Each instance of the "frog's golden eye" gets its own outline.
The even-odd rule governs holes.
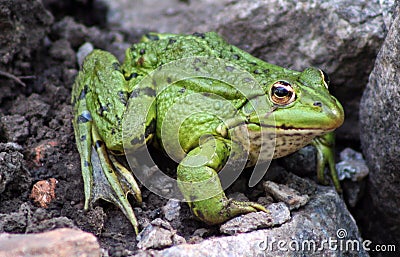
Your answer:
[[[325,88],[326,86],[327,90],[330,82],[330,79],[327,73],[324,71],[320,69],[320,72],[324,82]]]
[[[283,81],[278,81],[273,84],[271,88],[271,92],[270,97],[274,104],[281,105],[286,105],[291,103],[295,100],[296,96],[296,95],[292,86],[292,85],[287,82]]]

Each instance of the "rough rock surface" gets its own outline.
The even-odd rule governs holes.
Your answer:
[[[288,256],[288,251],[279,251],[277,246],[278,241],[282,240],[282,244],[286,244],[283,248],[289,249],[289,243],[293,248],[298,244],[300,248],[302,244],[306,245],[305,249],[301,251],[302,256],[369,256],[361,247],[361,239],[356,225],[342,200],[332,188],[318,186],[318,190],[307,205],[295,212],[294,212],[291,220],[278,227],[230,236],[213,238],[196,244],[185,244],[176,246],[160,251],[151,250],[139,253],[134,256]],[[330,250],[327,243],[319,250],[309,250],[306,248],[308,243],[313,248],[314,242],[316,248],[320,247],[324,240],[337,240],[336,244],[342,240],[357,240],[360,246],[360,250],[351,250],[347,251],[337,250]]]
[[[18,194],[28,189],[31,181],[26,167],[23,159],[22,148],[20,145],[13,143],[0,143],[0,200],[2,199],[1,194],[7,189],[6,193],[9,194],[17,193]]]
[[[82,256],[91,257],[100,256],[100,248],[95,235],[74,229],[65,228],[37,234],[16,234],[0,233],[0,256],[6,257],[21,256],[29,256],[33,257],[37,256],[60,257],[75,257]]]
[[[374,210],[378,211],[382,215],[389,221],[389,227],[396,227],[400,226],[400,222],[399,218],[400,212],[400,146],[399,142],[400,134],[400,114],[398,111],[400,108],[400,75],[400,66],[399,62],[400,50],[400,8],[398,5],[397,13],[384,44],[378,55],[373,72],[371,74],[368,85],[363,95],[360,112],[361,132],[361,139],[363,151],[368,165],[370,169],[369,182],[369,188]],[[398,243],[400,240],[400,233],[398,229],[394,229],[393,233],[386,233],[386,235],[396,235]]]
[[[193,30],[200,24],[204,24],[210,21],[210,17],[215,17],[215,15],[223,11],[225,6],[236,1],[232,0],[218,0],[220,1],[208,0],[185,1],[177,0],[165,0],[161,1],[155,0],[138,1],[124,0],[104,0],[110,8],[107,17],[109,26],[121,28],[126,31],[143,31],[153,31],[171,33],[194,32]]]
[[[158,218],[153,221],[141,231],[137,237],[138,243],[138,249],[147,249],[151,248],[156,249],[160,249],[168,247],[173,245],[185,243],[186,242],[184,238],[176,234],[176,232],[168,222]]]

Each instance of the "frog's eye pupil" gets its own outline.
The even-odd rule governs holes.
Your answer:
[[[279,87],[275,88],[274,94],[279,97],[284,97],[288,95],[289,93],[289,92],[286,88],[282,87]]]
[[[271,88],[271,92],[270,97],[273,103],[279,105],[286,105],[291,103],[295,100],[296,96],[293,88],[291,84],[285,81],[278,81],[273,84]]]

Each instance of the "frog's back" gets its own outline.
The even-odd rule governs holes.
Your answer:
[[[276,70],[282,71],[282,68],[265,62],[252,56],[246,52],[234,46],[229,44],[220,36],[214,32],[208,32],[204,33],[195,33],[191,35],[175,34],[165,34],[151,33],[144,36],[140,43],[132,45],[126,52],[126,57],[122,69],[128,73],[133,70],[136,70],[140,77],[149,73],[158,67],[164,64],[184,58],[195,57],[213,57],[222,59],[228,63],[233,63],[241,67],[248,72],[257,74],[259,78],[263,77],[263,71],[267,77],[267,73]],[[126,79],[132,77],[132,74],[125,74]]]

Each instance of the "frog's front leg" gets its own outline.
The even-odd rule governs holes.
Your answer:
[[[182,161],[179,165],[177,170],[178,182],[179,187],[194,214],[203,221],[209,224],[218,224],[240,214],[258,211],[267,211],[264,207],[259,204],[251,202],[242,202],[233,200],[226,197],[223,190],[217,173],[224,165],[229,156],[231,149],[231,142],[222,138],[214,138],[208,140],[198,147],[190,151],[186,157]]]
[[[335,136],[333,131],[322,136],[317,137],[313,140],[312,145],[316,147],[317,151],[317,178],[320,184],[326,184],[326,181],[324,171],[327,164],[330,172],[330,175],[337,192],[341,193],[342,191],[339,180],[337,172],[335,166],[334,147],[335,143]]]

